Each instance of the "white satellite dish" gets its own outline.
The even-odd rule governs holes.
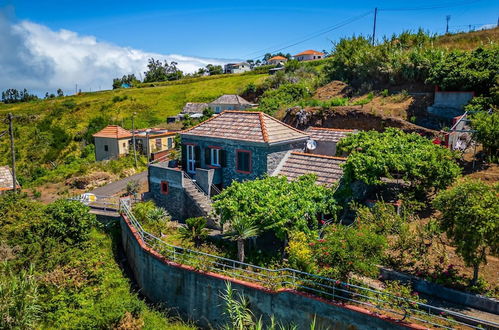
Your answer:
[[[307,140],[306,146],[308,150],[315,150],[317,146],[316,140],[315,142],[313,139],[308,139],[310,140]]]

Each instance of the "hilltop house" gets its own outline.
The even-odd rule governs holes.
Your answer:
[[[156,203],[167,209],[174,219],[182,220],[188,217],[203,216],[208,217],[210,226],[215,227],[215,222],[209,218],[211,207],[210,197],[212,193],[228,186],[234,181],[254,180],[266,174],[273,175],[285,175],[292,179],[307,173],[314,173],[318,175],[318,183],[329,185],[339,180],[343,172],[339,166],[344,160],[343,158],[305,154],[306,144],[310,138],[309,134],[289,126],[270,116],[261,112],[241,111],[224,111],[224,112],[180,133],[182,154],[181,168],[169,168],[166,163],[160,163],[149,166],[149,191]]]
[[[243,110],[254,107],[256,105],[249,102],[240,96],[238,95],[227,94],[221,96],[215,100],[208,104],[211,109],[217,114],[218,114],[226,110]]]
[[[115,159],[126,155],[133,150],[133,133],[117,125],[110,125],[93,135],[95,146],[95,156],[97,161]],[[174,138],[176,133],[165,129],[161,129],[151,128],[153,129],[135,130],[136,148],[137,152],[148,156],[148,159],[153,160],[165,156],[169,151],[175,147]]]
[[[267,63],[270,65],[282,65],[286,63],[288,59],[286,57],[280,56],[275,56],[267,60]]]
[[[294,58],[295,59],[299,61],[308,61],[321,59],[325,57],[325,54],[322,52],[317,51],[313,50],[307,50],[293,56]]]
[[[243,62],[239,62],[241,63],[229,63],[225,65],[224,66],[224,73],[228,74],[237,73],[241,73],[252,70],[251,69],[251,67],[249,63]]]
[[[0,166],[0,194],[4,193],[4,192],[13,190],[14,181],[13,176],[13,175],[9,166]],[[16,189],[20,189],[21,188],[19,184],[19,183],[16,182]]]
[[[97,161],[115,159],[128,154],[129,150],[130,141],[132,137],[132,133],[128,131],[117,125],[110,125],[93,135],[94,139],[95,147],[95,156]]]

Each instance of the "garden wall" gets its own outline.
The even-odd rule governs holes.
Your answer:
[[[231,280],[233,288],[245,295],[249,300],[251,308],[257,316],[264,315],[273,315],[282,322],[298,324],[299,329],[307,329],[315,316],[318,328],[327,326],[332,329],[383,329],[424,328],[402,323],[398,323],[386,316],[380,316],[359,307],[332,303],[307,294],[288,289],[273,291],[251,283],[233,279],[217,274],[195,270],[191,267],[170,262],[144,244],[135,229],[131,226],[126,217],[122,217],[120,223],[124,250],[141,292],[153,302],[162,303],[171,308],[184,318],[192,320],[202,327],[219,327],[223,322],[224,303],[220,296],[226,286],[225,282]]]

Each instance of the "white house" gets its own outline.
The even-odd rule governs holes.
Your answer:
[[[288,59],[286,57],[280,56],[275,56],[267,60],[267,63],[270,65],[277,65],[286,63]]]
[[[313,50],[307,50],[293,56],[294,58],[295,59],[299,61],[305,61],[316,60],[321,59],[325,57],[325,54],[322,52],[317,51]]]
[[[250,64],[245,62],[242,62],[238,63],[229,63],[224,66],[224,73],[228,74],[233,73],[241,73],[252,70],[251,69]]]

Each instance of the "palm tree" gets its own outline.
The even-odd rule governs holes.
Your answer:
[[[253,222],[241,217],[236,217],[231,221],[230,226],[231,231],[224,236],[230,237],[237,242],[238,254],[238,260],[243,263],[245,258],[244,246],[245,240],[249,238],[257,236],[259,232],[258,226],[255,226]]]

